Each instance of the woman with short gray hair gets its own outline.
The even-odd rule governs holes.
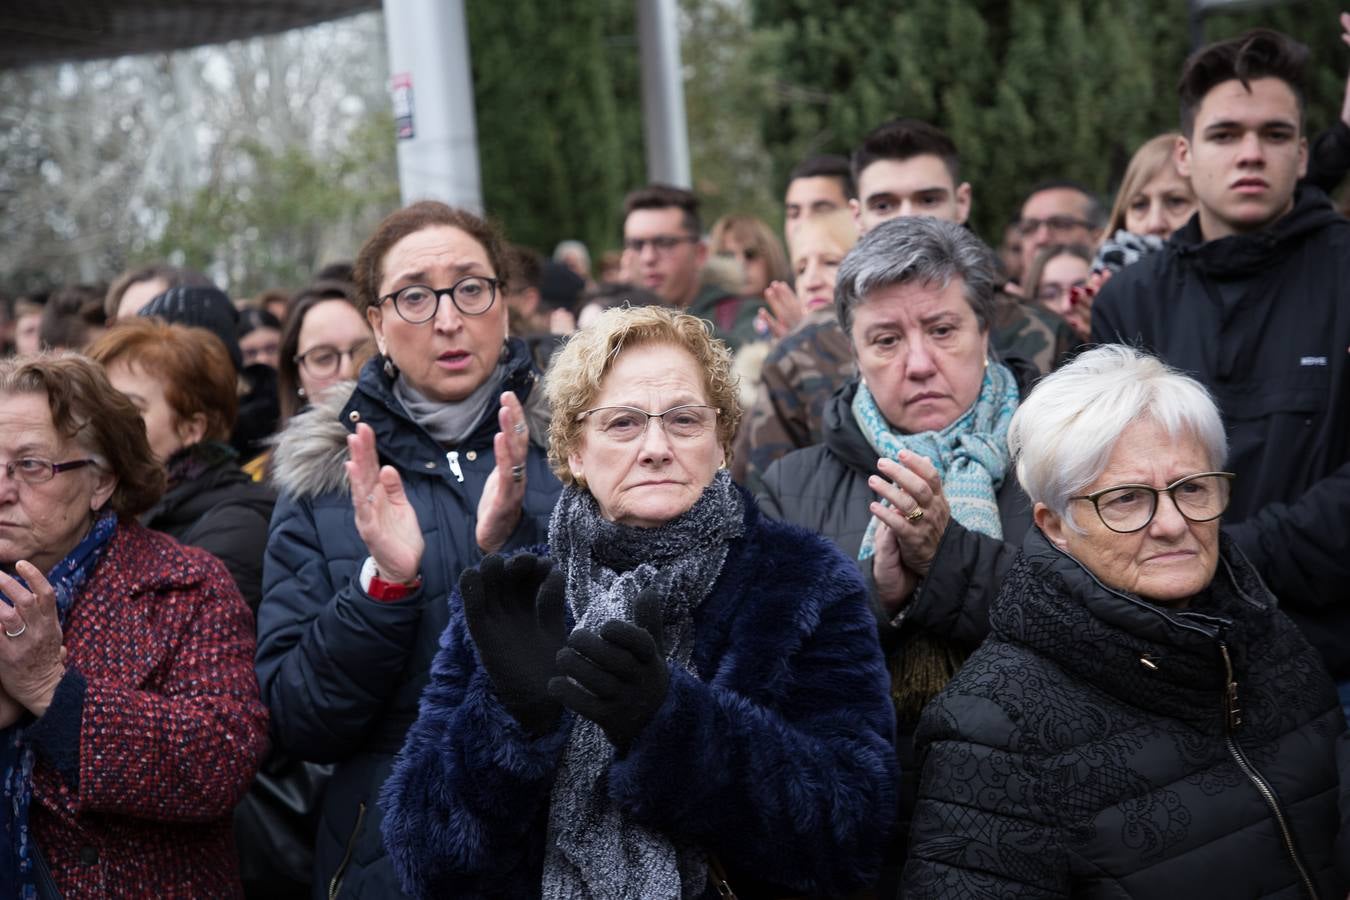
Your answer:
[[[836,310],[860,373],[833,396],[825,411],[824,443],[783,456],[765,471],[760,502],[769,514],[826,535],[860,566],[868,577],[892,677],[892,694],[899,720],[896,747],[901,769],[900,824],[892,843],[893,857],[879,894],[890,895],[903,858],[907,818],[917,784],[911,738],[920,712],[988,633],[988,608],[1030,522],[1029,507],[1013,479],[1006,433],[1032,365],[992,355],[989,338],[997,279],[994,252],[962,226],[929,218],[900,218],[877,225],[841,262],[835,286]]]
[[[991,634],[923,714],[916,739],[924,765],[903,887],[905,897],[1345,896],[1346,886],[1335,873],[1337,737],[1346,729],[1334,689],[1317,654],[1283,613],[1249,562],[1218,530],[1234,474],[1222,471],[1227,453],[1224,429],[1212,400],[1201,384],[1137,350],[1113,344],[1088,351],[1038,384],[1013,418],[1008,437],[1036,522],[991,609]]]

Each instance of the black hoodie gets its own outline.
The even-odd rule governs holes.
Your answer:
[[[1338,681],[1350,678],[1350,436],[1350,222],[1336,213],[1325,193],[1307,185],[1297,189],[1293,210],[1263,231],[1204,242],[1196,216],[1157,253],[1118,273],[1103,289],[1093,309],[1093,342],[1125,342],[1151,349],[1166,362],[1195,376],[1212,392],[1224,419],[1229,441],[1228,469],[1237,474],[1225,524],[1289,613],[1320,652]]]

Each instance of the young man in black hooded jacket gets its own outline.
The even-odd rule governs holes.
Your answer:
[[[1093,309],[1092,340],[1140,344],[1202,381],[1214,395],[1229,431],[1231,469],[1237,474],[1224,523],[1325,661],[1350,701],[1350,511],[1350,226],[1320,189],[1300,181],[1308,167],[1302,74],[1308,51],[1278,32],[1260,30],[1200,49],[1187,62],[1180,83],[1182,131],[1174,156],[1180,172],[1191,179],[1198,201],[1198,212],[1158,253],[1122,271],[1104,287]]]

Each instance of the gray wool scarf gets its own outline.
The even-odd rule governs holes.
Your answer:
[[[499,363],[487,379],[466,398],[457,402],[442,402],[429,399],[410,384],[401,374],[393,380],[392,390],[394,395],[415,422],[427,431],[439,443],[448,448],[455,447],[471,435],[483,419],[488,409],[500,395],[506,375],[505,364]]]
[[[693,507],[672,521],[648,530],[605,521],[592,494],[573,485],[563,490],[548,527],[550,552],[566,576],[566,599],[578,627],[595,630],[611,618],[633,622],[632,602],[643,589],[654,586],[662,593],[663,643],[668,660],[692,673],[693,612],[709,594],[727,558],[729,542],[743,534],[743,502],[727,471],[719,471]],[[701,895],[707,880],[706,854],[697,847],[679,844],[631,820],[608,799],[608,771],[614,749],[599,726],[579,715],[574,721],[551,796],[542,886],[543,900],[680,900]]]

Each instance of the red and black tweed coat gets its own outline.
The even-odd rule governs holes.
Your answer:
[[[69,662],[87,681],[79,729],[78,786],[75,790],[38,752],[30,826],[64,897],[239,897],[241,889],[231,831],[231,812],[250,784],[265,750],[267,721],[253,667],[255,639],[253,618],[225,567],[215,557],[133,523],[122,522],[71,610],[64,635]]]

